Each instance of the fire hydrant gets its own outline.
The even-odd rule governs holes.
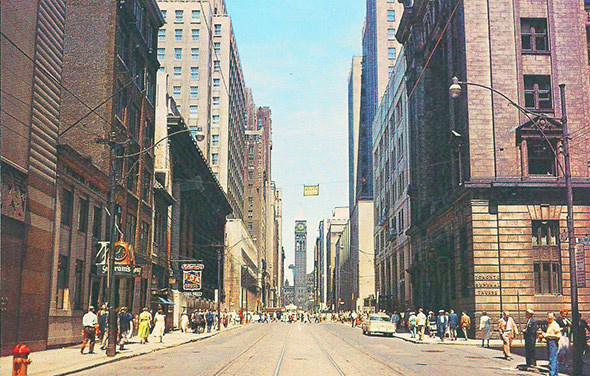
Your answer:
[[[24,344],[17,344],[12,351],[13,355],[13,365],[12,376],[27,376],[28,368],[29,364],[33,361],[27,358],[32,351]]]

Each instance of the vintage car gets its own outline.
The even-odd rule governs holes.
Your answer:
[[[367,335],[371,335],[377,333],[382,334],[386,336],[392,336],[395,331],[395,328],[389,316],[385,314],[371,314],[368,319],[363,322],[362,327],[363,334]]]

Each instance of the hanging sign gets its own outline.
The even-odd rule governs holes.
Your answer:
[[[181,266],[182,272],[182,281],[183,291],[200,291],[202,288],[202,271],[205,265],[201,264],[184,264]]]
[[[319,196],[319,184],[315,185],[304,185],[303,195],[306,196]]]
[[[576,283],[578,288],[583,288],[587,286],[585,268],[585,256],[586,252],[590,252],[590,240],[589,236],[584,238],[578,239],[578,242],[575,246],[575,252],[576,274]]]

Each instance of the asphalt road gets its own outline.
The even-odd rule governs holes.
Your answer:
[[[306,376],[371,375],[436,376],[451,375],[467,376],[532,375],[532,373],[515,370],[516,365],[525,361],[519,355],[511,362],[503,360],[501,350],[468,346],[436,345],[417,345],[393,338],[376,336],[370,337],[362,335],[361,331],[342,324],[271,323],[267,324],[251,324],[244,328],[219,335],[209,339],[102,366],[78,374],[81,375],[168,375],[227,375],[254,376],[301,375]]]

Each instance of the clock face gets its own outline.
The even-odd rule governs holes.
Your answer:
[[[121,245],[119,245],[115,247],[115,261],[120,262],[124,260],[126,256],[127,251],[125,247]]]
[[[299,231],[304,231],[305,229],[305,225],[300,223],[301,224],[297,224],[296,229]]]

